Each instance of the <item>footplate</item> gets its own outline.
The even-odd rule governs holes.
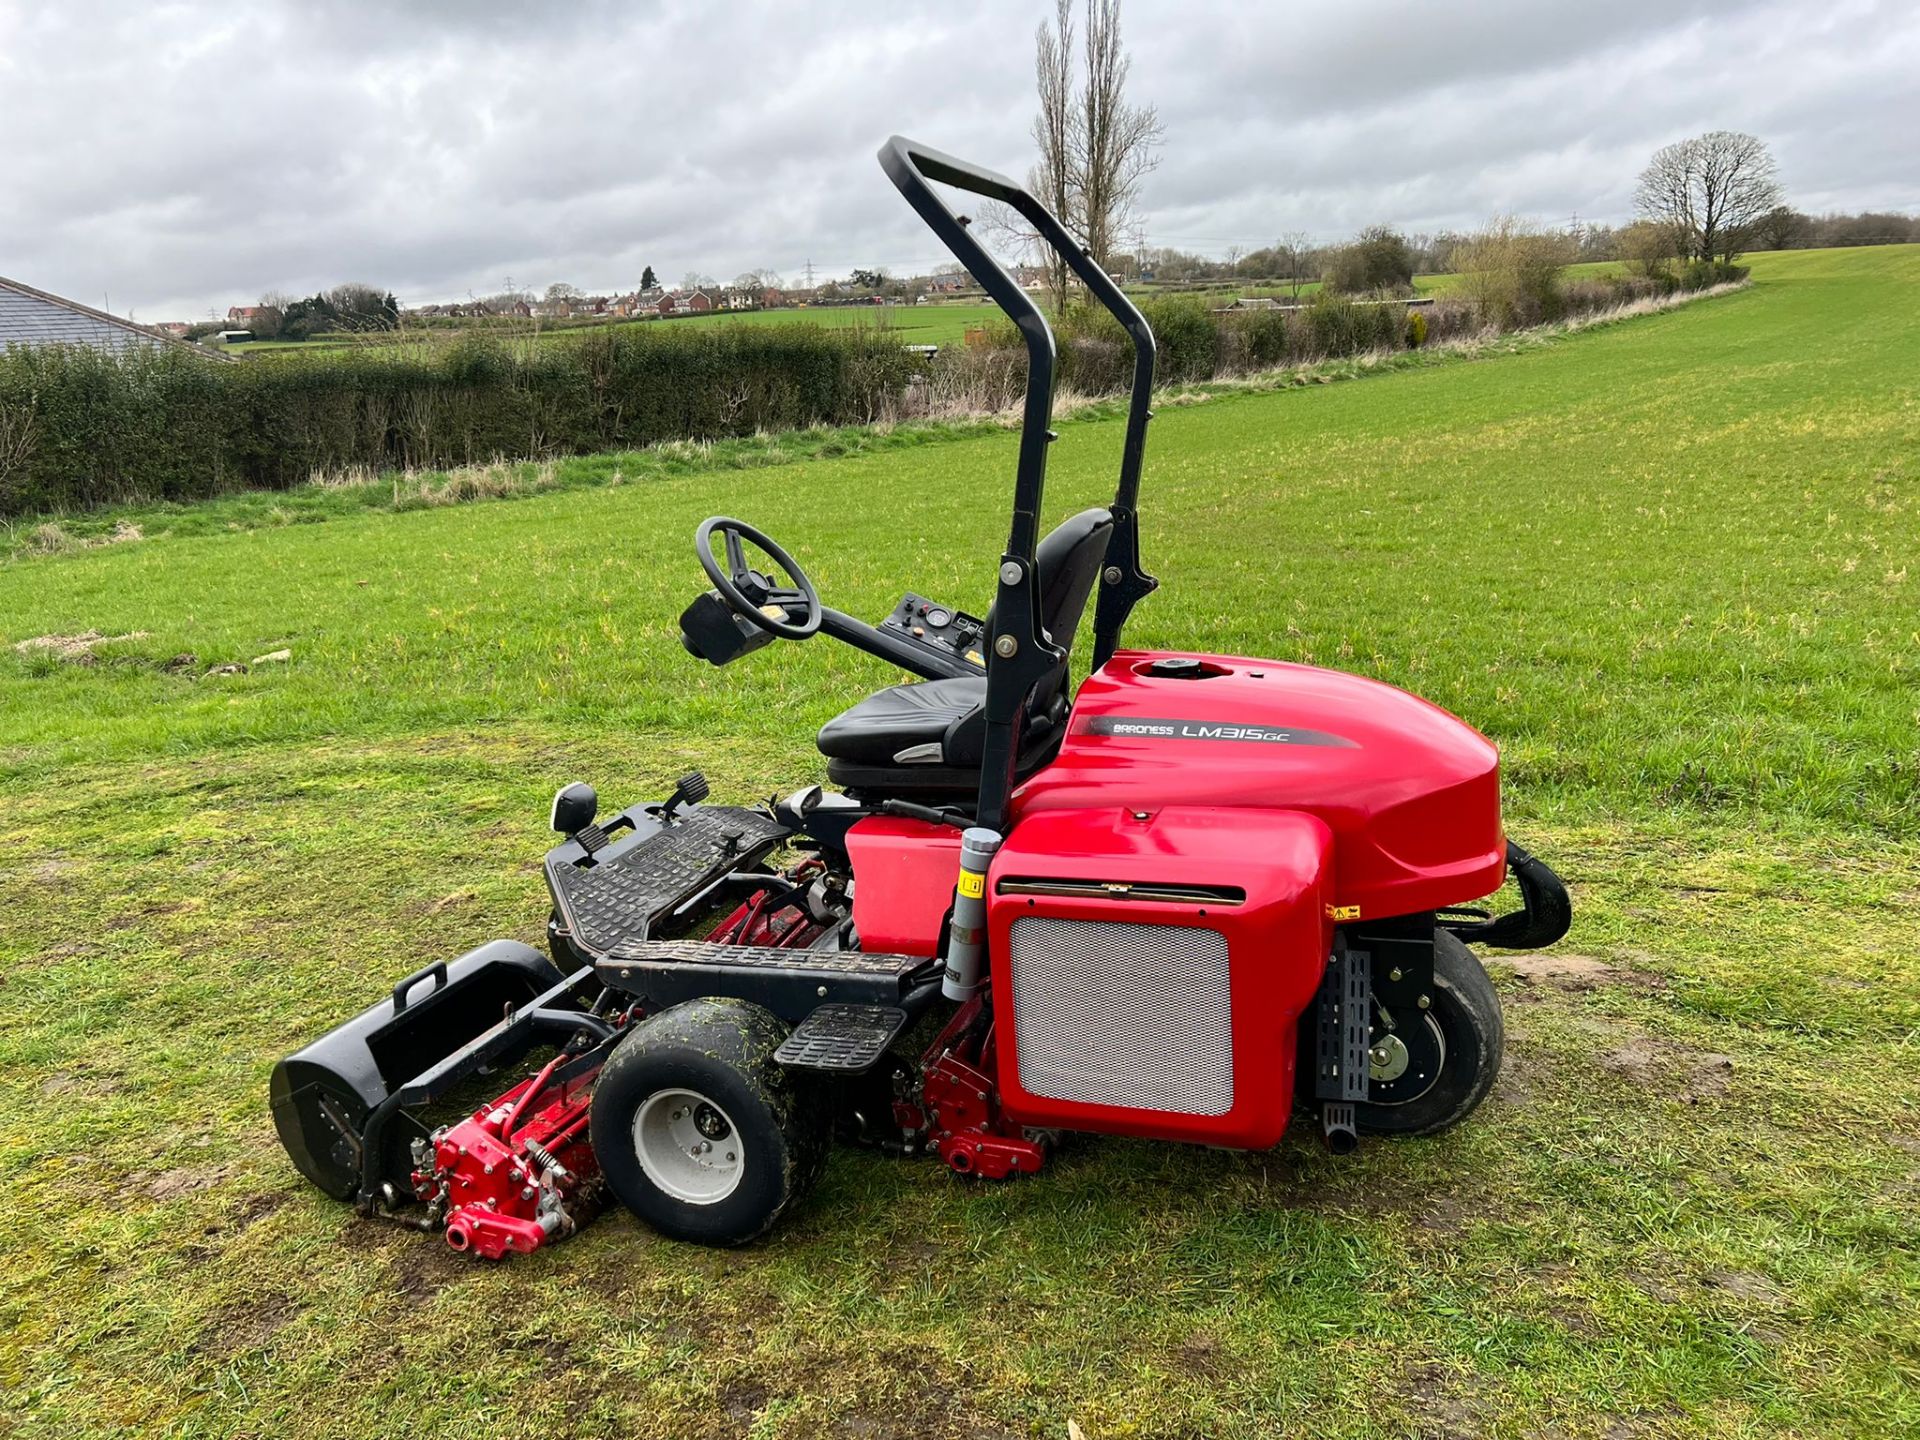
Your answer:
[[[747,1000],[766,1008],[790,1024],[799,1025],[824,1004],[901,1008],[910,994],[938,977],[938,961],[910,955],[721,944],[691,941],[626,941],[595,964],[600,980],[614,989],[631,995],[655,1009],[697,998],[724,996]]]
[[[622,945],[646,941],[667,914],[731,870],[756,864],[790,833],[767,815],[741,808],[703,805],[690,808],[665,821],[641,811],[629,812],[635,824],[635,837],[598,851],[589,865],[571,859],[583,853],[578,846],[561,847],[546,858],[546,877],[560,918],[579,948],[594,955],[614,954]]]
[[[832,1003],[816,1007],[774,1052],[774,1060],[785,1067],[838,1074],[863,1074],[881,1059],[908,1021],[907,1012],[895,1006]]]

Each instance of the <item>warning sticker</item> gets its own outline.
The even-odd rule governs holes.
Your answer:
[[[980,898],[984,896],[985,876],[961,870],[958,880],[958,893],[969,898]]]

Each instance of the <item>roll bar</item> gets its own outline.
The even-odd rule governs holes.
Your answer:
[[[1003,831],[1027,705],[1035,688],[1066,661],[1066,653],[1040,627],[1034,572],[1048,445],[1057,437],[1049,426],[1058,358],[1053,336],[1040,307],[970,232],[971,219],[956,215],[931,186],[934,181],[1007,204],[1025,219],[1127,331],[1134,345],[1135,361],[1126,435],[1112,513],[1114,522],[1096,606],[1094,668],[1104,665],[1118,647],[1121,630],[1134,604],[1158,586],[1143,570],[1139,561],[1138,495],[1155,366],[1155,342],[1148,322],[1101,267],[1037,199],[1009,178],[895,135],[880,148],[879,160],[888,177],[926,223],[1012,321],[1025,342],[1029,363],[1010,535],[1000,566],[988,657],[985,748],[978,811],[979,824]]]

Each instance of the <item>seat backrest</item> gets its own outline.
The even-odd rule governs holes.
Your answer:
[[[1112,526],[1111,512],[1096,506],[1064,520],[1043,538],[1036,550],[1036,585],[1039,598],[1040,620],[1051,641],[1070,653],[1089,598],[1104,561]],[[993,634],[993,611],[986,618],[986,633]]]

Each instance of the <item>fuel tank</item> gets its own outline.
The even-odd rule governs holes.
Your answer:
[[[1012,803],[1013,822],[1049,811],[1118,806],[1147,813],[1169,806],[1261,807],[1305,812],[1321,819],[1332,833],[1332,914],[1340,922],[1378,918],[1466,903],[1497,890],[1506,874],[1496,747],[1472,727],[1430,703],[1380,681],[1299,664],[1195,653],[1121,651],[1080,686],[1058,757],[1019,786]]]

